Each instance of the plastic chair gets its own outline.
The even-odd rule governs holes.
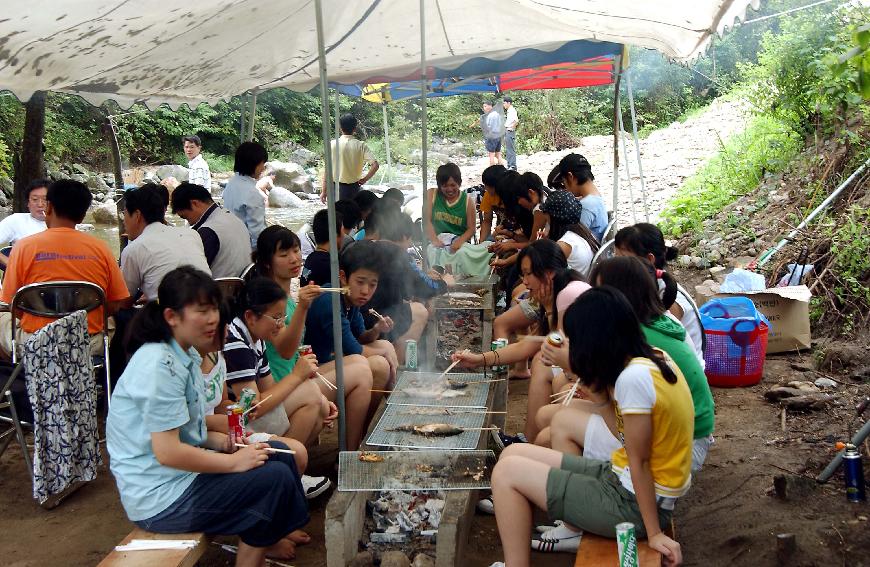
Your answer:
[[[84,281],[57,281],[29,284],[19,289],[13,298],[10,308],[12,314],[11,321],[11,328],[13,340],[12,357],[13,364],[17,362],[18,348],[16,337],[17,317],[21,312],[47,318],[58,319],[82,309],[89,313],[95,309],[103,307],[103,354],[102,361],[94,360],[94,369],[100,368],[104,369],[107,401],[107,409],[110,405],[111,393],[108,324],[108,313],[106,307],[105,293],[101,287],[93,283]]]

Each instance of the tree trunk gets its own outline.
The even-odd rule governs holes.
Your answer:
[[[45,113],[46,91],[35,91],[25,106],[25,123],[20,158],[15,164],[14,195],[13,205],[15,212],[27,212],[26,188],[32,180],[45,176],[45,170],[43,156],[43,140],[45,132]]]

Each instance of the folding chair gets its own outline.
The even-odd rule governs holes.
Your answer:
[[[615,235],[617,231],[617,220],[614,216],[609,222],[602,236],[602,242],[606,243],[614,239]]]
[[[103,351],[102,362],[98,357],[94,357],[94,369],[100,368],[104,370],[106,390],[107,408],[110,406],[111,392],[108,323],[105,294],[101,287],[93,283],[84,281],[57,281],[28,284],[17,291],[10,305],[11,316],[11,328],[13,340],[12,357],[13,364],[17,362],[19,345],[17,343],[16,331],[17,317],[20,312],[47,318],[58,319],[82,309],[88,313],[98,308],[103,307]]]
[[[4,255],[8,258],[12,250],[12,246],[7,246],[0,249],[0,254]],[[0,283],[3,279],[5,277],[5,273],[7,266],[0,266]]]
[[[0,415],[0,421],[8,423],[12,426],[0,434],[0,455],[2,455],[12,440],[14,435],[22,449],[25,462],[25,464],[32,477],[33,469],[22,425],[32,429],[32,423],[21,420],[18,414],[16,406],[13,399],[12,386],[15,381],[23,371],[23,365],[17,365],[5,382],[0,393],[0,411],[8,411],[10,416]]]
[[[615,252],[615,240],[609,240],[602,244],[601,246],[594,256],[590,264],[590,273],[596,267],[598,263],[614,256]]]
[[[255,266],[255,264],[251,263],[243,270],[239,277],[240,279],[245,280],[248,278],[250,273]]]

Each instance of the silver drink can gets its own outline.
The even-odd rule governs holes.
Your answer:
[[[618,563],[619,567],[639,567],[638,547],[634,523],[624,522],[615,526],[618,549]]]

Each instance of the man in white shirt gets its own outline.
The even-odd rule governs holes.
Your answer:
[[[517,112],[512,103],[512,99],[509,95],[503,98],[503,105],[506,114],[505,123],[505,156],[507,163],[507,168],[515,171],[517,170],[516,159],[516,130],[519,122]]]
[[[200,138],[195,135],[183,136],[183,149],[185,154],[188,159],[188,183],[195,184],[204,187],[211,192],[211,176],[209,167],[207,163],[201,155],[202,143]],[[170,191],[174,190],[180,183],[175,177],[170,177],[163,180],[162,184],[167,187]]]
[[[8,243],[10,248],[18,240],[36,233],[46,230],[45,213],[47,193],[47,188],[50,183],[48,179],[36,179],[28,185],[26,192],[28,213],[13,213],[0,222],[0,243]],[[5,250],[0,252],[0,269],[5,269],[9,254]]]
[[[190,265],[211,275],[204,251],[203,242],[196,232],[188,229],[163,224],[164,212],[164,205],[155,185],[147,184],[141,187],[127,192],[125,196],[124,222],[130,242],[121,255],[121,270],[131,296],[135,297],[140,290],[145,300],[156,299],[159,284],[167,273],[182,265]]]

